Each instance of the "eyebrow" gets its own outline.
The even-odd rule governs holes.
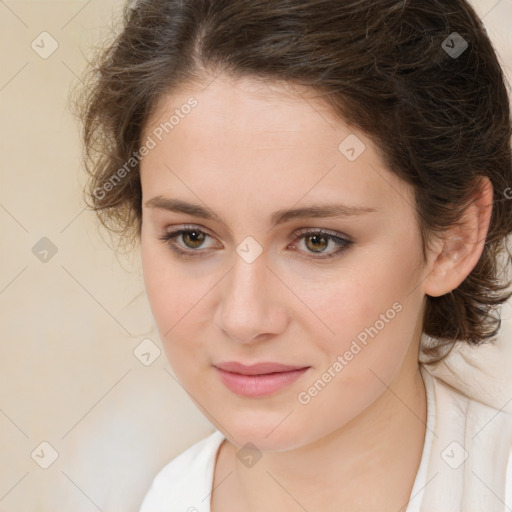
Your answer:
[[[376,209],[368,207],[351,206],[347,205],[331,203],[332,204],[315,205],[299,208],[278,210],[271,215],[271,226],[274,227],[278,225],[295,219],[318,218],[338,218],[358,216],[377,211]],[[182,213],[226,224],[223,219],[212,210],[207,207],[172,198],[168,198],[163,196],[156,196],[144,203],[146,207],[161,209],[173,212]]]

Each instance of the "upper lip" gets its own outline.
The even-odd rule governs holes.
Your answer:
[[[231,372],[246,375],[259,375],[280,372],[284,372],[307,368],[307,366],[294,366],[271,362],[262,362],[251,365],[247,365],[234,361],[217,363],[215,366],[220,369]]]

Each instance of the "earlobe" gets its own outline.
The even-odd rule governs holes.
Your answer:
[[[481,177],[479,194],[465,211],[462,222],[448,231],[445,235],[436,253],[432,254],[432,263],[427,277],[424,281],[424,294],[434,297],[446,294],[458,287],[471,272],[478,262],[483,251],[489,227],[492,211],[493,188],[490,180],[486,177]]]

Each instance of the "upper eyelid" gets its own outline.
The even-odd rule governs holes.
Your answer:
[[[180,231],[197,230],[205,233],[214,238],[218,238],[215,235],[211,234],[210,230],[200,225],[190,224],[183,224],[176,227],[168,228],[164,228],[165,233],[174,233]],[[347,237],[343,234],[333,229],[317,227],[301,227],[293,230],[293,233],[299,233],[303,234],[309,232],[323,232],[334,235],[332,236]]]
[[[349,241],[349,237],[345,235],[336,231],[324,228],[300,228],[295,230],[293,234],[295,236],[301,236],[310,233],[316,234],[317,233],[324,233],[331,236]]]
[[[296,229],[295,229],[292,235],[294,238],[302,236],[309,233],[324,233],[343,240],[347,242],[351,242],[350,238],[343,234],[333,230],[325,228],[309,227],[305,227]],[[210,233],[207,229],[199,225],[185,224],[172,229],[165,230],[165,234],[177,234],[183,231],[187,232],[190,231],[196,230],[204,233],[210,237],[218,240],[218,238]]]
[[[183,231],[192,231],[194,230],[202,232],[213,238],[218,238],[211,234],[209,230],[199,225],[183,224],[185,225],[180,225],[167,228],[164,228],[164,234],[172,234],[177,233]]]

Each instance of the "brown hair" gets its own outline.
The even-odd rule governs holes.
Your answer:
[[[77,99],[78,115],[83,119],[84,163],[90,177],[85,200],[108,229],[126,241],[135,242],[141,234],[141,189],[136,154],[146,124],[161,97],[204,78],[207,72],[301,85],[317,92],[341,119],[365,132],[376,144],[388,169],[414,187],[416,214],[423,244],[424,259],[432,236],[457,223],[478,187],[478,176],[488,176],[493,186],[494,199],[491,222],[482,255],[471,273],[458,288],[440,297],[428,297],[422,331],[437,342],[426,351],[435,356],[442,347],[462,340],[476,345],[496,335],[502,321],[491,313],[512,295],[498,276],[499,257],[512,226],[512,202],[505,191],[510,190],[512,165],[510,108],[503,71],[480,19],[465,0],[433,0],[425,3],[406,0],[233,0],[142,0],[125,5],[122,31],[92,63],[81,96]]]

